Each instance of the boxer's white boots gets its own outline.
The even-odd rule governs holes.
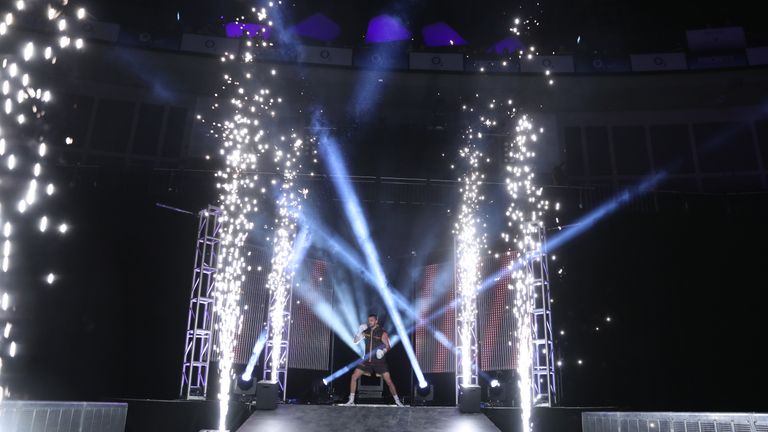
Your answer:
[[[400,400],[398,395],[394,395],[393,397],[396,405],[399,407],[404,407],[404,405]]]

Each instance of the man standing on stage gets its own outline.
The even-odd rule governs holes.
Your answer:
[[[390,350],[390,343],[388,335],[378,324],[378,318],[376,314],[370,314],[368,317],[368,324],[363,324],[359,327],[358,332],[355,336],[354,343],[365,341],[365,355],[364,359],[356,368],[351,377],[349,401],[345,405],[354,405],[355,395],[357,384],[357,380],[363,375],[369,376],[373,374],[379,375],[386,383],[392,395],[397,406],[404,406],[398,397],[396,389],[391,379],[387,364],[384,358],[385,354]]]

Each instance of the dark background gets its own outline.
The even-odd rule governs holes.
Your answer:
[[[557,337],[565,406],[607,405],[636,409],[765,411],[764,389],[768,379],[762,367],[763,319],[767,297],[763,285],[768,201],[763,191],[743,196],[726,189],[723,194],[657,193],[643,198],[645,205],[635,205],[607,217],[557,252],[551,269],[564,268],[562,277],[553,276],[554,327],[567,333]],[[156,207],[159,202],[195,212],[216,199],[213,175],[158,172],[139,168],[63,167],[54,170],[60,192],[50,205],[70,222],[71,232],[60,240],[34,235],[18,243],[26,274],[46,274],[52,268],[62,279],[50,286],[31,278],[17,308],[19,357],[8,365],[17,397],[39,399],[176,398],[178,391],[196,223],[195,217]],[[615,49],[616,33],[626,49],[661,50],[682,46],[684,29],[731,24],[746,25],[753,44],[762,42],[758,16],[741,3],[593,2],[554,2],[544,6],[544,43],[576,52],[575,35],[584,35],[588,49]],[[206,17],[220,12],[212,2],[143,2],[128,4],[105,2],[89,7],[96,18],[145,29],[177,30],[176,26],[211,26]],[[510,6],[448,5],[443,11],[426,4],[411,5],[414,25],[444,18],[469,39],[482,43],[504,37]],[[435,219],[435,211],[396,205],[367,206],[367,216],[383,255],[406,254],[423,240],[415,229],[404,242],[393,217],[414,221],[412,226],[450,224],[450,219]],[[336,4],[318,8],[344,24],[343,44],[356,45],[369,16],[392,6],[374,3],[361,8]],[[400,159],[401,151],[380,151],[374,164],[355,166],[354,172],[384,171],[389,163],[398,175],[422,176],[419,166]],[[556,192],[553,197],[563,203],[562,224],[574,223],[602,202],[602,197],[583,204],[581,191]],[[409,374],[401,347],[389,359],[401,393],[407,393]],[[190,23],[175,23],[176,9],[194,17]],[[295,15],[300,18],[316,11],[296,5]],[[407,139],[397,143],[401,150],[414,145]],[[484,28],[500,28],[499,33],[486,33]],[[350,355],[340,350],[340,360]],[[228,11],[243,7],[234,3]]]
[[[692,2],[688,1],[670,2],[660,0],[638,1],[606,0],[588,0],[456,1],[416,0],[355,2],[322,0],[310,2],[283,1],[285,14],[291,22],[297,22],[319,12],[338,22],[343,31],[335,45],[357,46],[364,43],[363,36],[370,18],[381,13],[391,13],[400,17],[415,36],[411,44],[416,47],[421,45],[420,28],[438,21],[448,22],[476,50],[482,50],[509,35],[510,22],[516,17],[530,18],[541,24],[523,32],[532,36],[531,40],[545,52],[552,50],[571,53],[599,51],[605,53],[680,50],[685,48],[685,30],[736,25],[744,26],[750,38],[750,45],[765,44],[767,35],[760,14],[756,13],[754,3],[744,0],[727,2],[709,1]],[[159,33],[176,31],[180,29],[192,30],[221,31],[217,25],[211,22],[211,17],[230,17],[248,13],[254,2],[239,0],[215,2],[204,0],[140,0],[129,4],[101,1],[88,6],[91,13],[100,20],[120,22],[131,28]],[[582,41],[577,44],[578,35]]]
[[[766,409],[762,391],[768,380],[761,363],[763,315],[766,298],[763,282],[766,204],[765,196],[698,197],[678,195],[656,213],[628,209],[606,218],[556,253],[551,272],[563,267],[563,276],[552,275],[555,331],[566,330],[565,336],[557,336],[558,358],[563,360],[563,404],[573,406],[605,405],[632,408],[760,411]],[[134,173],[83,176],[63,193],[62,211],[72,219],[72,231],[61,242],[35,242],[29,258],[37,265],[52,263],[63,279],[51,286],[40,283],[21,311],[28,319],[16,326],[23,332],[20,371],[25,396],[47,399],[173,398],[177,395],[195,231],[195,218],[156,207],[158,201],[193,210],[214,197],[198,179],[169,190],[159,184],[166,180]],[[389,358],[400,392],[407,394],[410,372],[401,346]],[[575,202],[564,201],[566,220],[574,220],[591,208],[579,209]],[[381,247],[387,249],[386,233],[377,232],[377,219],[369,214],[369,221]],[[339,342],[336,367],[351,360],[352,354]],[[349,380],[345,377],[335,383],[343,395]],[[389,207],[394,214],[410,210]]]

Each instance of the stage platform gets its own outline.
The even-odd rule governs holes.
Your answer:
[[[125,432],[195,432],[208,429],[214,429],[218,426],[219,406],[218,401],[198,400],[159,400],[137,399],[123,399],[119,401],[128,404]],[[243,424],[249,415],[249,408],[247,404],[235,402],[231,402],[229,406],[228,422],[234,429],[238,426]],[[0,432],[5,432],[1,427]]]
[[[339,432],[372,431],[460,432],[495,432],[500,430],[483,414],[461,414],[456,407],[398,407],[391,405],[326,406],[316,405],[278,405],[277,409],[272,411],[255,411],[237,431],[242,432],[313,432],[328,431]]]
[[[566,407],[558,407],[554,408],[542,407],[537,407],[532,410],[531,422],[532,420],[535,432],[581,432],[581,420],[583,412],[597,409],[604,410],[606,408]],[[482,411],[494,424],[498,428],[504,432],[521,432],[521,408],[501,407],[495,408],[483,408]]]

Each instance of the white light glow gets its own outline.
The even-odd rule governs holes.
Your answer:
[[[4,286],[18,277],[11,272],[14,252],[28,236],[24,229],[34,229],[36,225],[42,232],[48,228],[48,219],[44,216],[38,224],[28,218],[37,216],[37,207],[44,207],[47,200],[42,191],[43,159],[49,154],[45,139],[48,128],[46,104],[52,100],[51,92],[44,88],[49,76],[54,75],[43,70],[45,66],[55,63],[58,48],[47,46],[38,46],[25,32],[10,32],[17,21],[34,25],[36,34],[55,33],[64,46],[70,37],[65,33],[71,29],[67,22],[74,13],[67,0],[56,1],[57,10],[48,2],[16,0],[3,3],[3,8],[16,6],[14,12],[4,11],[0,16],[5,17],[0,24],[0,44],[5,54],[0,61],[0,90],[2,94],[0,101],[0,136],[0,155],[6,158],[2,161],[3,173],[0,177],[3,188],[0,207],[11,210],[3,213],[2,274],[0,274],[0,286]],[[14,356],[18,355],[16,342],[12,341],[0,350],[0,365],[4,356]],[[4,311],[11,307],[10,293],[4,292],[0,304]],[[5,339],[11,338],[11,322],[1,322]],[[0,389],[0,399],[10,396],[10,391],[7,386]],[[11,239],[12,227],[20,231],[17,239]],[[51,275],[40,279],[51,281]],[[52,182],[45,191],[53,190]],[[5,377],[0,375],[0,382],[6,382]],[[13,34],[13,38],[4,37]]]
[[[214,134],[221,139],[220,153],[225,166],[217,174],[217,185],[222,212],[221,249],[219,256],[214,308],[219,335],[217,348],[219,355],[219,430],[225,431],[237,332],[241,323],[241,311],[240,298],[246,265],[243,247],[248,234],[253,228],[252,218],[258,209],[256,196],[250,192],[260,180],[254,173],[268,159],[264,155],[278,144],[271,127],[276,115],[277,102],[268,89],[250,79],[251,72],[243,72],[239,65],[235,65],[236,74],[223,73],[224,82],[221,91],[215,94],[218,99],[212,107],[225,121],[213,123],[217,130]],[[284,226],[275,231],[273,267],[267,282],[272,294],[284,288],[284,276],[290,274],[285,256],[291,252],[279,249],[281,239],[289,239],[295,234]],[[221,58],[223,67],[229,67],[230,63],[250,63],[255,59],[251,50],[258,49],[265,44],[248,44],[239,55],[227,54]],[[270,312],[269,317],[272,328],[283,328],[280,321],[286,318]],[[283,273],[274,266],[284,264]],[[275,339],[274,331],[269,337]],[[280,226],[279,217],[275,224]]]
[[[270,380],[277,383],[279,369],[287,366],[280,362],[282,343],[287,327],[286,307],[290,297],[291,289],[290,285],[294,274],[292,263],[297,231],[297,224],[302,195],[296,192],[294,183],[298,167],[297,163],[301,154],[303,142],[292,135],[293,147],[288,151],[284,151],[276,145],[275,162],[282,162],[282,169],[283,175],[280,194],[276,203],[278,211],[273,243],[272,270],[268,277],[267,287],[270,293],[270,328],[272,341],[271,368]]]
[[[34,44],[30,41],[25,47],[23,53],[23,57],[25,61],[29,61],[34,55]]]
[[[505,169],[508,174],[506,182],[510,203],[506,213],[508,224],[512,231],[502,235],[505,240],[512,241],[520,259],[512,273],[515,293],[515,304],[514,308],[518,357],[518,368],[520,379],[519,390],[523,431],[529,432],[531,428],[531,414],[534,401],[531,399],[533,356],[534,350],[533,341],[532,318],[536,296],[536,274],[531,263],[538,259],[542,252],[541,233],[544,229],[543,216],[549,208],[549,202],[541,198],[542,188],[536,185],[534,171],[531,167],[531,161],[535,156],[535,152],[529,147],[537,143],[537,138],[530,120],[527,115],[520,115],[517,120],[514,139],[508,144],[507,155],[511,160]]]
[[[457,321],[458,353],[462,385],[476,384],[477,376],[477,356],[475,335],[477,315],[477,293],[480,280],[480,254],[485,238],[481,230],[482,224],[479,213],[479,205],[482,198],[480,190],[484,176],[481,172],[480,165],[485,159],[472,140],[481,135],[469,126],[464,135],[467,145],[460,149],[459,154],[464,163],[466,169],[460,180],[462,194],[458,218],[454,228],[457,269],[457,289],[460,300]]]

